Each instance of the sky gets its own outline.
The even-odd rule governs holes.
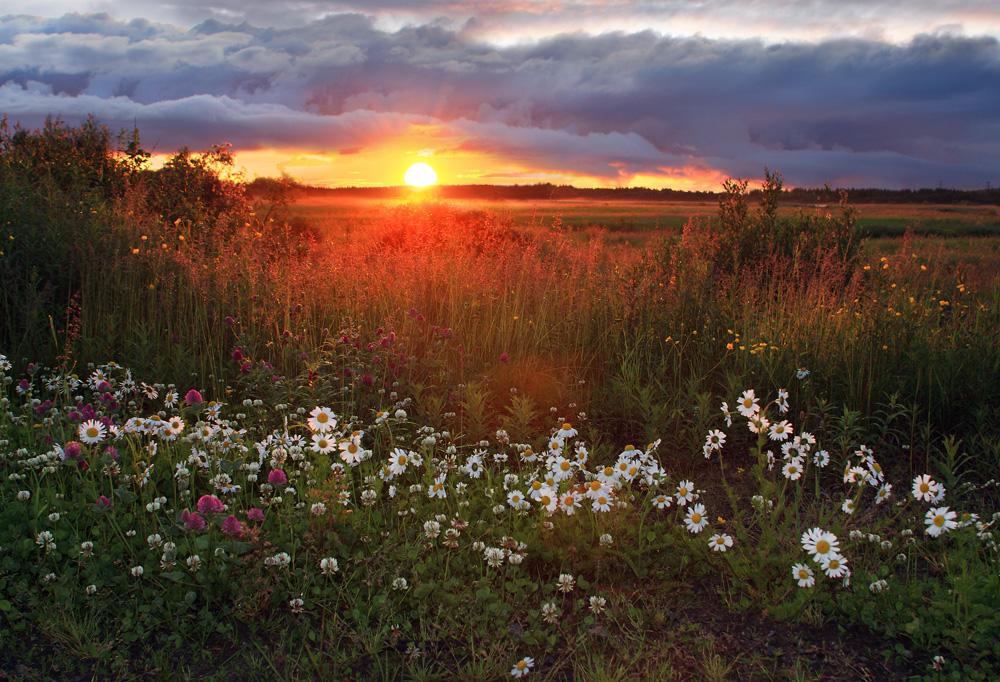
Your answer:
[[[287,174],[301,181],[324,186],[398,185],[406,168],[416,160],[432,164],[444,184],[556,182],[587,186],[642,186],[716,190],[726,177],[761,178],[765,166],[781,172],[790,186],[983,187],[1000,183],[1000,4],[994,0],[636,0],[331,1],[195,0],[110,2],[102,0],[5,0],[0,14],[0,114],[33,128],[53,114],[73,124],[92,114],[113,129],[139,127],[145,146],[161,158],[183,146],[196,150],[229,141],[248,177]]]

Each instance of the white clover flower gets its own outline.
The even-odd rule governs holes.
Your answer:
[[[572,592],[575,587],[575,577],[571,574],[563,573],[559,575],[557,582],[557,588],[559,592],[566,593]]]
[[[589,599],[589,609],[594,615],[599,615],[606,610],[607,600],[602,596],[593,595]]]
[[[396,577],[392,582],[391,586],[393,590],[400,591],[406,590],[408,588],[408,584],[407,580],[403,577]]]
[[[131,568],[130,572],[133,577],[139,578],[144,574],[144,570],[143,566],[139,565],[140,566],[135,566]]]
[[[22,490],[17,493],[17,500],[22,501],[26,501],[30,500],[31,495],[30,491]]]
[[[97,593],[97,588],[95,584],[90,584],[85,587],[85,595],[91,596]]]
[[[201,565],[201,558],[197,555],[190,555],[186,560],[186,564],[189,570],[193,573],[197,572]]]
[[[611,534],[605,533],[599,537],[599,545],[603,547],[609,547],[613,545],[613,538]]]
[[[441,530],[441,526],[439,522],[435,520],[428,520],[423,525],[425,537],[432,540],[437,538],[440,534]]]
[[[326,514],[327,510],[326,505],[322,502],[316,502],[311,505],[310,509],[310,513],[314,516],[321,516]]]
[[[35,541],[37,545],[45,550],[46,552],[50,552],[56,549],[56,545],[53,534],[49,531],[42,531],[37,534]]]
[[[330,557],[320,559],[319,566],[323,575],[331,576],[339,571],[339,564],[336,558]]]

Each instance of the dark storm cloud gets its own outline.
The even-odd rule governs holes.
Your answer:
[[[370,16],[342,13],[292,28],[266,28],[211,19],[188,30],[142,20],[122,22],[103,15],[0,19],[0,111],[33,126],[51,112],[73,121],[92,112],[114,126],[138,124],[162,148],[230,140],[240,147],[288,146],[315,149],[359,149],[416,123],[439,123],[463,139],[463,147],[498,153],[533,167],[614,178],[678,167],[713,168],[732,175],[759,175],[764,165],[781,169],[793,184],[845,183],[902,186],[949,184],[973,187],[1000,180],[1000,50],[996,38],[931,34],[901,44],[858,39],[768,44],[758,41],[665,36],[655,33],[566,34],[505,48],[436,22],[386,31]]]

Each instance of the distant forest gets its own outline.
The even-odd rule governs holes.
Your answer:
[[[580,188],[569,185],[541,184],[525,185],[443,185],[427,190],[444,199],[525,200],[566,199],[587,199],[607,201],[715,201],[722,197],[722,192],[640,188]],[[875,188],[846,188],[849,202],[856,203],[945,204],[1000,204],[1000,188],[969,190],[933,188],[895,190]],[[329,188],[301,185],[289,179],[259,178],[248,184],[250,195],[267,195],[280,189],[304,196],[315,196],[375,198],[404,198],[413,191],[407,187],[351,187]],[[839,199],[841,190],[836,187],[786,189],[781,192],[782,202],[811,204],[836,203]],[[761,191],[753,190],[750,194],[754,198]]]

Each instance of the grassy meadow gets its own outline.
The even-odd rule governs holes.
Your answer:
[[[760,201],[731,181],[715,203],[442,202],[425,193],[397,202],[250,195],[227,176],[232,159],[224,146],[203,155],[179,154],[154,172],[137,136],[116,140],[92,123],[32,131],[0,129],[0,670],[13,679],[554,679],[995,679],[1000,672],[1000,580],[996,539],[1000,453],[1000,227],[997,207],[864,205],[789,206],[781,203],[781,177],[768,174]]]

